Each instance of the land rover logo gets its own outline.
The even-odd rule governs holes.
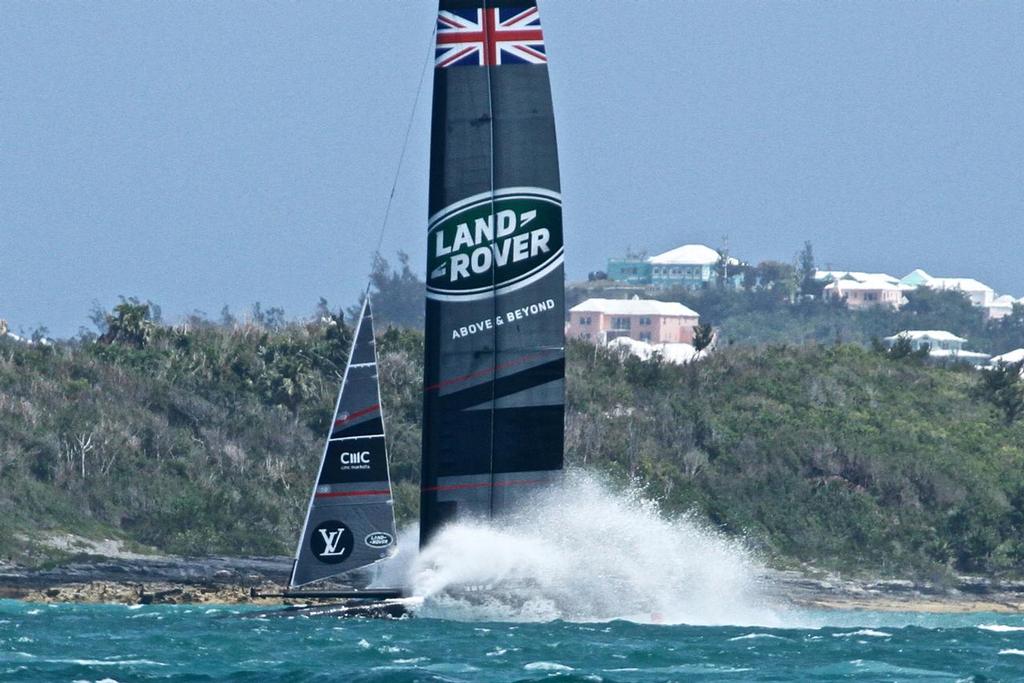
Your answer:
[[[562,232],[560,199],[557,193],[535,188],[513,188],[477,195],[452,205],[432,218],[428,238],[428,296],[435,298],[472,298],[489,294],[492,290],[509,291],[528,284],[543,276],[562,261]]]
[[[343,562],[352,552],[354,545],[354,540],[352,532],[346,525],[339,521],[330,520],[321,523],[313,530],[309,541],[311,553],[320,561],[329,564],[335,564]]]
[[[365,541],[366,545],[372,548],[384,548],[389,546],[393,543],[393,539],[390,534],[383,532],[373,532],[366,536]]]

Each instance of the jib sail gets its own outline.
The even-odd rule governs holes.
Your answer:
[[[297,550],[290,583],[292,588],[314,581],[334,576],[377,561],[390,555],[395,547],[395,522],[385,442],[371,308],[368,298],[364,303],[356,330],[334,416]]]
[[[563,461],[564,365],[564,300],[563,245],[558,164],[546,54],[538,10],[532,0],[441,0],[437,25],[433,99],[428,237],[421,543],[450,518],[491,517],[559,476]]]

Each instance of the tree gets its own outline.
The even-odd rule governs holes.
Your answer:
[[[977,396],[989,402],[1002,413],[1006,424],[1011,425],[1024,414],[1024,381],[1021,376],[1024,360],[1016,363],[1000,363],[995,367],[980,373],[980,380],[975,390]]]
[[[693,345],[695,349],[699,352],[710,346],[713,340],[714,334],[712,326],[707,323],[702,323],[697,325],[694,330]]]
[[[771,260],[759,263],[756,268],[756,276],[761,288],[769,290],[776,295],[781,295],[785,298],[791,298],[795,292],[797,283],[797,274],[795,268],[790,264]]]
[[[425,284],[410,267],[408,254],[399,250],[398,255],[400,270],[392,269],[391,264],[378,253],[375,257],[370,279],[374,316],[379,321],[407,327],[422,329],[424,322],[424,306]],[[351,319],[358,316],[358,307],[349,310]]]
[[[105,330],[98,342],[108,345],[115,343],[141,348],[145,347],[152,337],[157,325],[153,312],[156,307],[150,302],[143,303],[136,297],[126,298],[122,296],[121,303],[114,307],[113,312],[109,314],[104,314],[103,323]]]
[[[819,282],[815,277],[816,269],[812,243],[809,241],[805,241],[804,246],[798,255],[797,264],[797,273],[800,283],[800,294],[809,296],[820,297],[823,287],[823,283]]]

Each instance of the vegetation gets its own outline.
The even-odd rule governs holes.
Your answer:
[[[639,481],[668,511],[696,511],[729,533],[742,536],[779,564],[810,562],[820,566],[877,573],[940,576],[950,571],[1021,574],[1024,560],[1024,392],[1020,364],[987,371],[930,365],[907,342],[885,346],[877,340],[905,328],[945,328],[981,341],[993,352],[1024,345],[1024,308],[991,325],[956,292],[918,291],[902,311],[853,311],[805,296],[813,254],[806,244],[799,270],[766,263],[758,267],[759,287],[741,294],[720,289],[678,294],[703,314],[700,343],[716,341],[717,351],[691,366],[669,365],[656,356],[647,362],[575,341],[568,346],[566,453],[568,464],[603,470],[616,482]],[[216,324],[195,314],[176,327],[162,323],[157,305],[129,297],[111,311],[94,311],[97,333],[62,342],[29,345],[0,336],[0,554],[28,563],[46,560],[39,541],[55,530],[96,538],[111,537],[180,554],[268,554],[289,553],[303,515],[349,346],[352,317],[321,300],[311,321],[287,322],[281,309],[255,306],[242,323],[225,308]],[[401,256],[399,271],[379,259],[372,283],[396,505],[401,521],[414,519],[418,504],[422,360],[422,284]]]
[[[982,309],[972,305],[965,295],[957,291],[938,291],[922,288],[905,294],[909,302],[897,311],[882,307],[862,310],[850,310],[840,301],[823,301],[819,298],[794,297],[793,280],[783,280],[759,289],[737,291],[715,288],[697,291],[683,290],[660,293],[657,298],[669,301],[678,301],[699,312],[702,322],[712,324],[718,331],[720,344],[758,345],[851,342],[869,346],[872,342],[908,329],[933,329],[946,330],[968,339],[967,348],[998,354],[1024,346],[1024,305],[1015,306],[1011,315],[999,320],[986,321]]]
[[[1017,572],[1024,564],[1024,422],[1019,418],[1020,375],[928,366],[913,354],[900,355],[851,344],[722,348],[701,362],[684,367],[621,356],[581,343],[568,346],[567,458],[570,464],[598,468],[618,481],[639,480],[669,511],[696,510],[730,533],[742,535],[779,563],[809,561],[819,565],[877,572],[940,575],[945,571]],[[108,329],[97,338],[35,346],[0,339],[0,550],[23,561],[33,559],[34,539],[50,530],[120,538],[176,553],[289,553],[303,513],[352,333],[344,316],[321,303],[317,317],[308,323],[220,324],[194,320],[177,328],[154,322],[149,305],[128,299],[104,317]],[[420,397],[422,337],[418,330],[379,329],[380,362],[399,515],[408,521],[418,505]]]

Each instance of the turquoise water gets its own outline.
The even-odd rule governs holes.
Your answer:
[[[1001,681],[1024,680],[1024,617],[992,614],[954,615],[881,614],[864,612],[792,613],[793,623],[834,625],[794,628],[663,626],[618,621],[603,623],[480,623],[425,619],[391,621],[314,618],[252,618],[254,611],[227,607],[179,606],[43,605],[0,600],[0,681],[356,681],[360,682],[393,681],[763,681],[796,680]]]

